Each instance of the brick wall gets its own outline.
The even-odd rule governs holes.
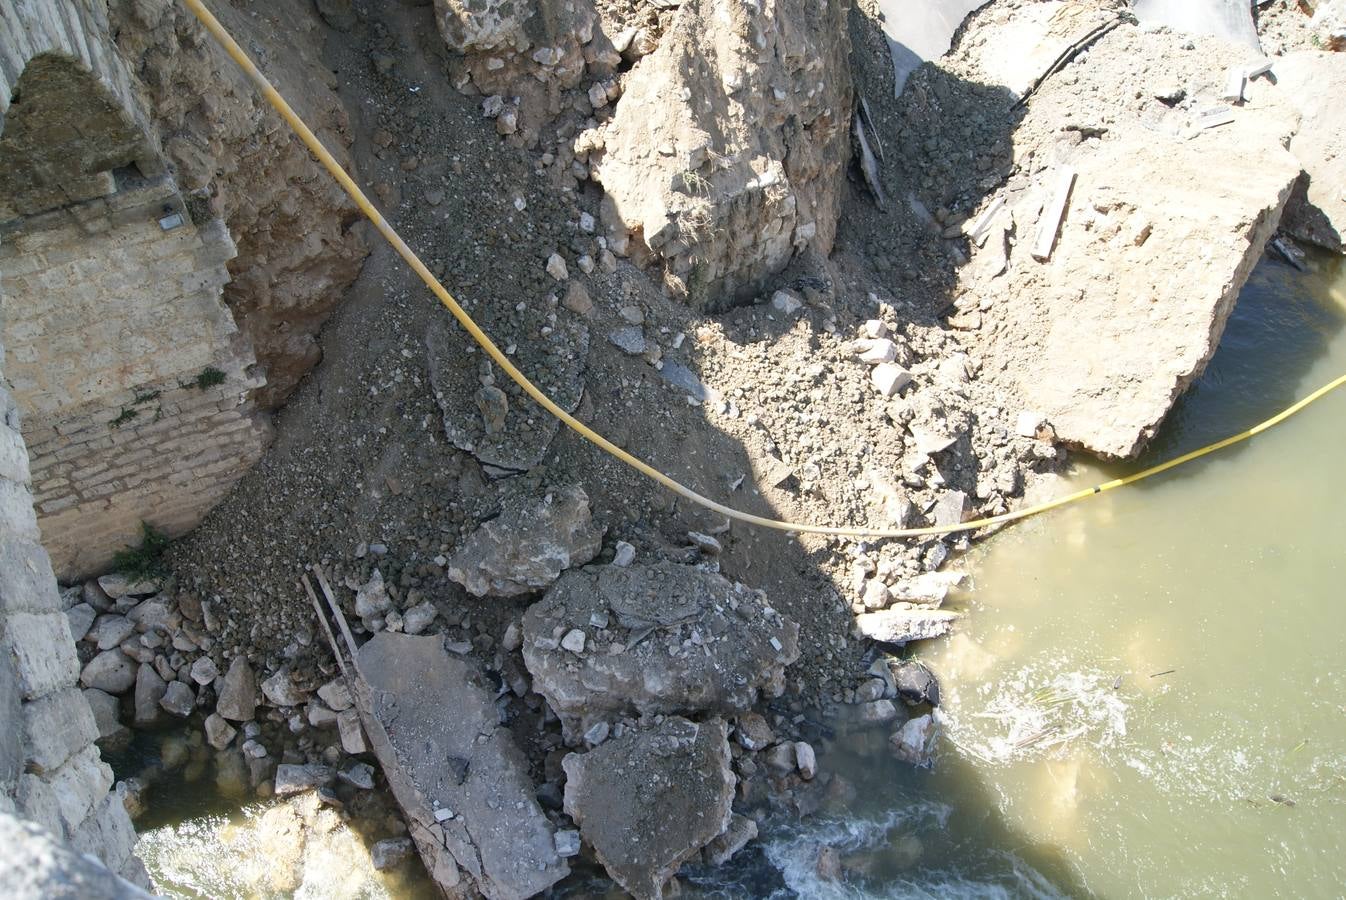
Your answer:
[[[195,224],[170,178],[141,179],[122,171],[113,195],[0,224],[0,301],[5,305],[4,340],[10,349],[6,372],[24,417],[24,437],[30,452],[39,524],[56,573],[64,579],[105,568],[115,550],[137,543],[143,521],[175,536],[194,526],[262,452],[268,437],[266,421],[256,414],[247,394],[264,382],[220,295],[235,248],[220,219]]]

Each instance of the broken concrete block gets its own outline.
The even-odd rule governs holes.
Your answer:
[[[886,610],[861,614],[856,617],[856,624],[862,634],[870,639],[887,643],[903,644],[910,641],[931,639],[949,634],[959,615],[953,611],[919,608],[894,608]]]
[[[587,753],[571,753],[562,762],[567,777],[563,808],[579,826],[582,835],[613,880],[640,900],[659,900],[666,885],[686,860],[728,829],[735,784],[725,722],[715,718],[699,724],[679,717],[668,717],[660,725],[634,728]]]
[[[535,684],[573,737],[583,733],[593,722],[619,715],[704,711],[729,714],[749,709],[761,693],[775,697],[783,688],[784,668],[799,657],[798,626],[768,608],[763,597],[702,569],[663,562],[625,567],[599,566],[567,572],[543,598],[528,609],[523,621],[523,657]],[[560,646],[553,634],[587,631],[586,651],[580,657]],[[609,620],[606,628],[596,629],[589,623],[596,614]]]
[[[885,338],[865,339],[856,342],[857,355],[862,362],[873,365],[895,362],[897,355],[897,348],[893,341]]]
[[[397,634],[384,631],[360,647],[356,662],[365,686],[356,690],[367,713],[367,736],[433,878],[446,890],[467,878],[486,897],[524,898],[543,892],[570,872],[568,866],[557,852],[553,827],[539,806],[526,761],[496,713],[494,688],[465,660],[448,654],[440,637]]]
[[[565,569],[587,563],[595,557],[601,548],[602,529],[592,523],[586,492],[576,486],[555,489],[540,501],[515,503],[472,535],[449,562],[448,576],[476,596],[509,597],[544,589],[553,583]]]
[[[871,382],[883,397],[892,397],[912,381],[912,375],[907,369],[894,363],[881,363],[871,370]]]

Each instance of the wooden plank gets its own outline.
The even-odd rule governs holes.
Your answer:
[[[351,673],[347,665],[344,653],[333,632],[321,605],[309,581],[307,574],[301,576],[301,582],[314,608],[319,622],[328,640],[334,656],[343,676],[346,680],[348,689],[352,687],[351,683]]]
[[[1065,166],[1059,172],[1050,198],[1043,211],[1032,250],[1033,257],[1042,263],[1050,260],[1059,230],[1077,173],[1073,167]]]

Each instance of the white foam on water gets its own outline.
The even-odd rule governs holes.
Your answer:
[[[1005,677],[983,685],[976,695],[945,706],[945,732],[962,753],[988,764],[999,765],[1049,754],[1062,745],[1081,741],[1101,749],[1117,746],[1127,734],[1127,703],[1112,686],[1116,675],[1102,671],[1062,670],[1058,661],[1034,661],[1015,670]]]
[[[766,858],[781,875],[787,891],[778,891],[771,900],[795,897],[823,900],[910,900],[916,898],[985,898],[991,900],[1014,897],[1057,898],[1061,896],[1044,876],[1012,854],[994,853],[1005,870],[997,879],[915,863],[905,875],[883,878],[881,883],[866,883],[863,874],[848,874],[840,881],[825,880],[816,871],[820,849],[828,846],[847,862],[868,856],[881,864],[883,856],[894,853],[894,831],[910,834],[946,830],[953,807],[947,804],[923,802],[890,811],[880,818],[823,819],[773,827],[763,846]]]

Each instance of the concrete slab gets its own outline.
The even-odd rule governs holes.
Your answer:
[[[524,757],[500,723],[491,692],[471,664],[446,652],[442,637],[381,633],[362,646],[356,655],[357,681],[355,692],[368,737],[393,792],[412,825],[412,834],[441,888],[452,890],[465,874],[481,893],[492,900],[521,900],[546,890],[569,873],[568,864],[556,853],[553,829],[537,802]]]

